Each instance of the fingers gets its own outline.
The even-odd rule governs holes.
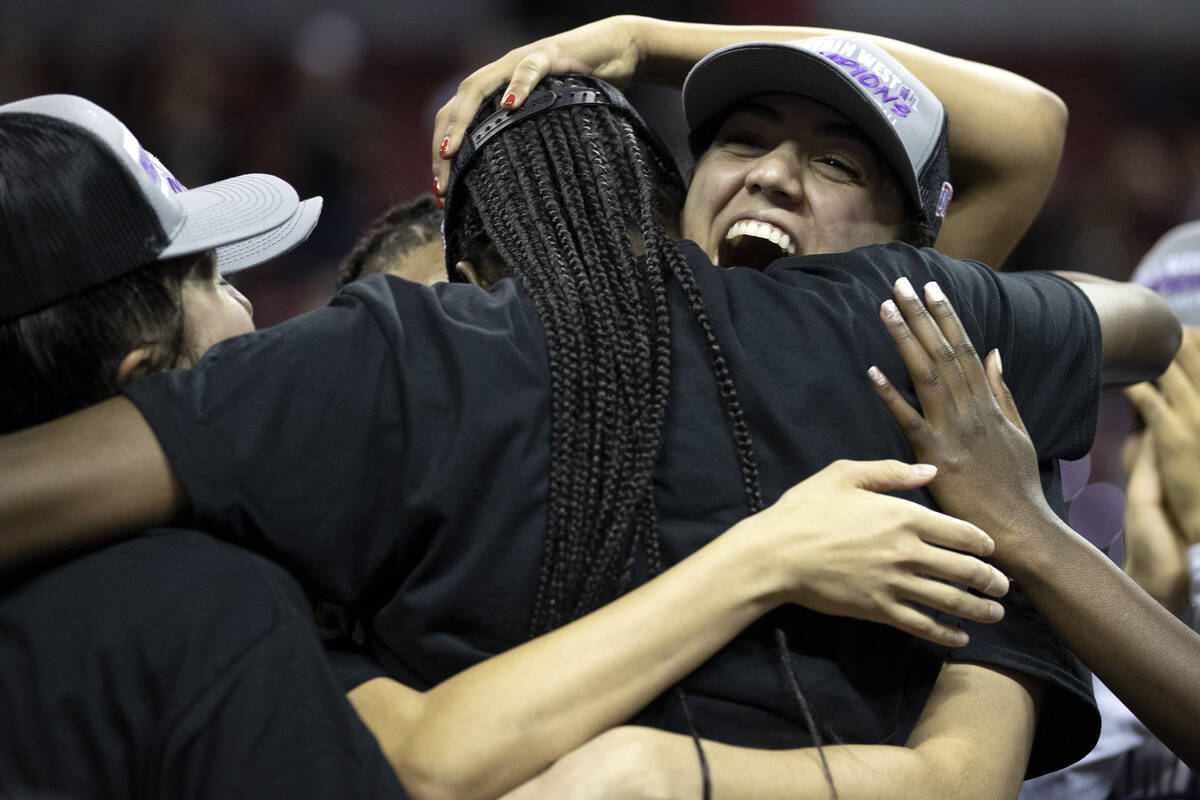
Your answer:
[[[956,351],[906,278],[901,278],[892,286],[897,305],[913,335],[924,350],[929,362],[928,375],[912,375],[920,396],[923,383],[926,389],[945,387],[953,398],[962,397],[966,390],[966,380]],[[928,285],[943,306],[949,306],[935,282]]]
[[[928,425],[923,416],[914,409],[876,366],[872,365],[868,370],[868,375],[876,392],[915,447],[929,435]]]
[[[544,69],[545,59],[535,53],[519,59],[515,53],[510,53],[508,57],[475,71],[461,82],[454,97],[440,109],[435,117],[432,162],[434,177],[434,192],[440,202],[447,192],[450,162],[459,149],[471,122],[485,99],[508,80],[509,88],[503,96],[501,104],[504,108],[514,108],[524,101],[540,76],[539,71]]]
[[[961,588],[939,581],[928,579],[918,579],[906,591],[907,601],[921,604],[935,610],[980,623],[995,623],[1004,617],[1004,607],[994,600],[977,596]]]
[[[965,330],[958,315],[936,282],[931,281],[924,286],[925,300],[929,313],[936,321],[945,339],[952,347],[955,355],[954,361],[964,377],[969,388],[978,396],[982,396],[986,390],[986,379],[983,366],[968,335]]]
[[[1003,378],[1003,369],[1001,357],[998,349],[993,349],[987,356],[985,367],[986,377],[989,389],[1000,410],[1009,422],[1028,437],[1028,432],[1021,417],[1009,388]]]
[[[1162,501],[1162,489],[1157,467],[1153,436],[1143,434],[1130,468],[1126,489],[1127,512],[1138,506],[1147,506],[1158,507]]]
[[[539,81],[549,72],[549,59],[543,51],[535,51],[522,59],[513,70],[511,79],[503,94],[501,104],[504,109],[518,108],[532,92]]]
[[[1123,392],[1134,406],[1150,431],[1161,441],[1169,441],[1181,435],[1181,427],[1162,394],[1149,381],[1128,386]]]
[[[907,369],[915,384],[934,384],[939,382],[935,368],[924,347],[909,327],[895,302],[889,299],[883,302],[880,309],[880,316],[888,332],[896,346]]]
[[[1173,410],[1194,425],[1200,420],[1200,389],[1189,375],[1180,358],[1176,358],[1168,367],[1159,380],[1162,395]]]
[[[449,189],[447,184],[450,162],[459,149],[470,125],[484,100],[501,86],[506,86],[500,101],[501,108],[513,109],[521,106],[541,79],[550,72],[552,54],[545,48],[536,43],[510,53],[505,57],[476,71],[461,82],[455,96],[440,109],[435,119],[433,153],[434,191],[440,200]]]
[[[819,473],[846,486],[877,492],[883,492],[917,488],[930,482],[937,473],[936,467],[926,464],[909,464],[896,460],[860,461],[841,460],[834,462]]]
[[[1181,346],[1176,356],[1177,360],[1194,385],[1200,387],[1200,327],[1189,325],[1184,325]]]
[[[1001,597],[1008,593],[1009,582],[1006,576],[995,567],[977,557],[927,544],[918,549],[915,556],[911,561],[914,571],[930,578],[962,585],[993,597]],[[942,610],[959,613],[956,609],[938,607]]]
[[[995,543],[987,533],[971,523],[922,507],[928,517],[923,516],[917,520],[916,531],[920,538],[928,544],[981,556],[989,556],[994,552]],[[965,575],[951,574],[939,574],[939,577],[967,582]],[[984,590],[986,585],[974,587]]]
[[[944,647],[961,647],[969,642],[969,637],[962,629],[939,622],[929,615],[901,602],[896,602],[888,607],[881,619],[875,620],[889,625],[909,634]]]

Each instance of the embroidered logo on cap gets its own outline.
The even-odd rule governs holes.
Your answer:
[[[948,182],[943,182],[940,192],[938,201],[935,210],[935,216],[939,218],[945,218],[946,212],[953,195],[953,186]]]
[[[915,111],[919,103],[919,96],[913,88],[905,84],[879,56],[868,49],[855,43],[838,40],[826,40],[801,45],[814,51],[841,67],[843,71],[861,85],[863,89],[888,115],[889,120],[894,124],[900,119],[907,118]]]

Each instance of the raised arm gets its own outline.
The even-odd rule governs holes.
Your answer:
[[[1196,720],[1200,718],[1200,636],[1159,604],[1103,554],[1066,525],[1050,510],[1039,487],[1034,450],[1002,378],[998,353],[989,354],[986,373],[954,313],[939,289],[932,285],[925,292],[928,312],[914,293],[897,291],[897,306],[886,304],[882,315],[913,377],[925,416],[912,409],[876,369],[871,373],[881,397],[896,417],[920,459],[939,465],[939,476],[929,487],[944,510],[980,525],[997,540],[995,559],[1021,586],[1053,628],[1108,687],[1164,742],[1193,769],[1200,769],[1200,739],[1196,735]]]
[[[172,468],[145,419],[130,401],[118,396],[84,410],[36,427],[0,437],[0,571],[21,567],[44,557],[52,557],[74,549],[94,546],[126,536],[128,531],[170,522],[188,508],[188,500]]]
[[[793,488],[773,506],[741,523],[652,581],[582,619],[471,668],[422,694],[381,677],[352,690],[349,698],[378,739],[405,787],[416,797],[490,798],[527,780],[558,757],[623,721],[686,675],[762,614],[784,602],[797,602],[820,611],[886,622],[942,644],[963,644],[962,632],[940,625],[907,604],[919,602],[982,621],[997,621],[1002,607],[931,578],[944,577],[999,595],[1007,588],[1005,578],[976,559],[936,547],[926,541],[980,553],[989,549],[986,537],[972,526],[876,491],[924,484],[930,477],[898,462],[838,462]]]
[[[951,171],[955,194],[937,241],[938,250],[954,257],[976,259],[997,267],[1002,264],[1041,208],[1056,173],[1065,137],[1067,110],[1059,98],[1044,87],[1008,71],[951,56],[897,40],[872,36],[940,97],[950,117]],[[434,125],[433,164],[440,193],[445,191],[450,158],[457,149],[467,125],[485,96],[506,84],[514,106],[519,106],[540,78],[556,72],[591,73],[620,87],[638,81],[679,87],[693,64],[713,50],[743,41],[784,40],[847,33],[823,27],[729,26],[674,22],[629,15],[605,19],[527,45],[476,71],[461,84],[457,95],[438,112]]]

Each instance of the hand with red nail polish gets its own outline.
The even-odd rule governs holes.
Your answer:
[[[450,159],[454,156],[471,121],[486,97],[506,86],[501,106],[506,109],[519,108],[540,79],[550,74],[577,73],[593,75],[623,89],[636,76],[643,50],[638,43],[643,27],[651,21],[627,15],[607,18],[515,49],[496,61],[477,70],[463,81],[454,97],[438,111],[434,122],[433,172],[443,183],[448,179]]]

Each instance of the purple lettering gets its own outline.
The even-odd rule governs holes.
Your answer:
[[[882,95],[879,99],[881,104],[885,105],[898,99],[900,94],[888,95],[888,86],[881,86],[875,89],[873,93],[877,95]]]
[[[159,180],[158,173],[149,154],[144,149],[139,146],[139,163],[152,181],[157,184]]]
[[[876,88],[880,83],[879,78],[873,73],[869,73],[859,78],[858,77],[858,82],[868,88]]]
[[[892,109],[897,116],[903,118],[907,117],[911,112],[911,107],[903,103],[895,103]]]

